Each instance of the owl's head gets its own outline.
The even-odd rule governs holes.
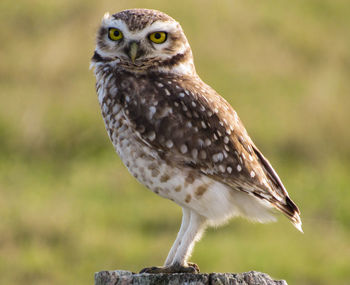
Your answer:
[[[186,74],[192,74],[195,72],[194,67],[192,53],[186,37],[179,23],[169,16],[159,11],[146,9],[130,9],[111,15],[107,13],[103,17],[102,22],[97,35],[97,43],[94,55],[92,59],[92,63],[105,62],[114,62],[130,71],[161,70]]]

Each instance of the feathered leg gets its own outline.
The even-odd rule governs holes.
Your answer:
[[[205,228],[206,222],[206,218],[195,213],[195,212],[186,209],[186,217],[183,217],[183,221],[188,220],[189,222],[186,230],[184,224],[181,225],[180,231],[176,240],[170,252],[164,267],[155,267],[145,268],[139,273],[199,273],[199,269],[196,264],[188,263],[187,261],[193,249],[195,242],[199,240]],[[175,257],[169,256],[174,254],[175,252]],[[171,264],[167,264],[168,261],[169,263],[172,258]],[[183,227],[183,234],[181,232]]]
[[[186,231],[190,221],[190,210],[185,208],[182,208],[183,213],[181,226],[175,241],[173,244],[171,249],[169,253],[165,262],[164,266],[168,266],[172,264],[174,258],[177,250],[181,243],[183,236]]]
[[[198,214],[191,210],[190,217],[190,221],[186,231],[183,236],[181,243],[178,248],[172,264],[173,265],[178,264],[182,266],[186,266],[195,267],[195,269],[199,271],[198,265],[193,264],[189,264],[187,261],[191,254],[193,250],[196,241],[199,241],[203,233],[206,226],[206,218]]]

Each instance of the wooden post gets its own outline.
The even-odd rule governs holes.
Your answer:
[[[95,273],[95,285],[165,285],[169,284],[174,285],[180,284],[193,285],[267,285],[287,285],[286,281],[282,280],[278,281],[273,279],[267,274],[254,271],[243,273],[222,273],[186,274],[182,273],[174,274],[138,274],[127,271],[118,270],[114,271],[103,271]]]

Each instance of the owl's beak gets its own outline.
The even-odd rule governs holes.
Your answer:
[[[128,54],[133,63],[135,63],[135,60],[138,56],[139,44],[136,42],[131,42],[129,46],[129,49]]]

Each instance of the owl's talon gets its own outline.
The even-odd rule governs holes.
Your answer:
[[[187,263],[189,267],[191,267],[195,269],[196,273],[200,273],[200,269],[198,265],[194,263],[189,262]]]
[[[155,267],[148,267],[144,268],[139,272],[140,274],[147,273],[151,273],[155,272],[158,268],[158,267],[153,266]]]
[[[151,267],[145,268],[140,271],[140,274],[145,273],[151,274],[168,273],[168,274],[173,273],[183,273],[196,274],[200,272],[198,265],[193,263],[188,263],[188,266],[184,266],[177,264],[172,265],[168,266],[160,267]]]

